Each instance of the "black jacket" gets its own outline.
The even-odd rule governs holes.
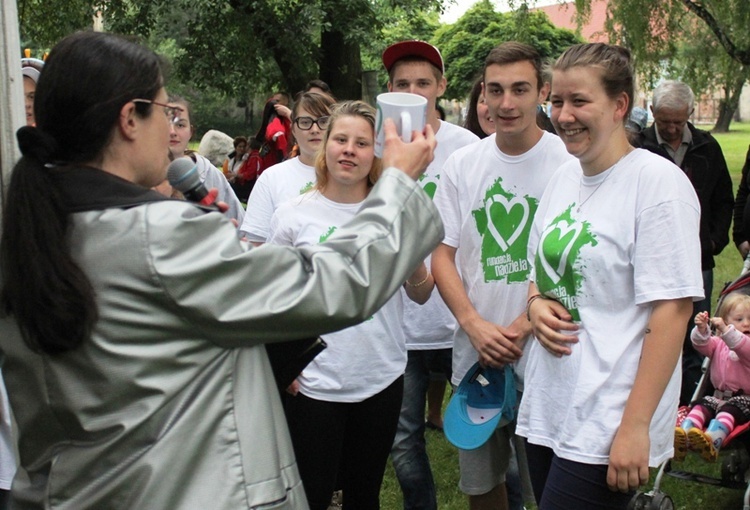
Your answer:
[[[732,220],[734,201],[731,178],[720,146],[710,133],[695,128],[691,123],[686,123],[692,134],[692,140],[681,166],[692,183],[698,197],[701,208],[700,234],[702,265],[703,270],[711,269],[715,266],[713,256],[718,255],[729,242],[729,228]],[[637,142],[641,147],[672,161],[666,150],[658,144],[654,124],[642,132]]]
[[[743,168],[740,182],[738,186],[735,202],[734,212],[733,235],[733,241],[738,246],[745,241],[750,241],[750,203],[747,198],[750,197],[750,182],[748,182],[750,170],[750,146],[749,148]]]

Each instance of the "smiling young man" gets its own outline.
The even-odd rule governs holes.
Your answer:
[[[530,273],[527,252],[528,237],[538,202],[550,177],[562,163],[571,158],[557,136],[541,130],[536,123],[537,105],[546,99],[550,87],[543,78],[541,58],[535,48],[516,42],[507,42],[493,49],[485,60],[483,93],[496,128],[495,134],[469,147],[458,150],[447,161],[435,199],[445,226],[446,234],[442,244],[433,252],[432,269],[440,293],[458,322],[453,345],[453,384],[458,385],[470,367],[479,359],[483,364],[497,367],[514,362],[520,391],[523,383],[523,349],[531,329],[525,314],[525,303]],[[470,510],[507,509],[505,476],[509,462],[511,427],[498,428],[483,446],[475,450],[459,450],[461,478],[460,489],[469,496]]]
[[[403,492],[405,510],[437,510],[436,492],[425,444],[425,396],[430,384],[430,371],[445,374],[445,379],[450,378],[453,335],[456,326],[454,318],[437,292],[433,292],[428,302],[420,306],[408,299],[404,300],[404,329],[408,354],[402,407],[392,453],[393,464]],[[388,91],[418,94],[427,99],[427,122],[434,130],[437,143],[433,160],[418,182],[431,198],[439,186],[443,165],[453,151],[477,141],[478,137],[465,129],[440,119],[436,106],[438,98],[445,92],[444,64],[439,49],[425,42],[412,40],[399,42],[388,47],[382,55],[383,63],[389,74]],[[429,257],[425,262],[429,268]]]

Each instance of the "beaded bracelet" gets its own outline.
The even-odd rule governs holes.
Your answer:
[[[423,285],[427,282],[431,275],[432,274],[428,271],[426,277],[425,275],[424,279],[417,283],[412,283],[407,279],[405,283],[409,286],[413,288],[419,287]]]

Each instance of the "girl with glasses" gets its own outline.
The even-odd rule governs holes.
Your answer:
[[[249,197],[247,208],[249,212],[239,229],[249,241],[257,245],[267,241],[271,217],[280,204],[311,189],[316,181],[314,165],[316,154],[321,145],[329,117],[335,101],[330,95],[320,93],[306,92],[299,96],[292,111],[292,131],[299,147],[299,155],[263,171],[258,178]]]

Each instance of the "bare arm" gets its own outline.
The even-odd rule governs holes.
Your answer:
[[[535,336],[546,350],[557,357],[572,354],[569,345],[578,341],[577,336],[564,334],[568,331],[578,331],[578,326],[572,322],[572,317],[562,304],[552,299],[533,297],[541,294],[533,282],[529,286],[527,313],[531,320],[531,325]]]
[[[523,313],[508,327],[503,327],[485,320],[480,315],[470,301],[461,281],[455,262],[456,249],[441,243],[432,254],[432,269],[439,292],[461,327],[467,334],[472,344],[479,354],[479,361],[484,365],[498,367],[516,360],[522,355],[522,348],[515,343],[526,337],[530,331],[530,326]]]
[[[687,323],[692,312],[692,302],[690,298],[656,301],[645,335],[641,357],[635,380],[626,404],[622,420],[611,447],[607,482],[610,489],[624,492],[635,489],[649,480],[649,453],[650,449],[649,428],[654,413],[669,382],[680,356]]]
[[[434,278],[423,262],[409,277],[404,284],[404,288],[408,297],[413,301],[421,305],[428,301],[435,285]]]

